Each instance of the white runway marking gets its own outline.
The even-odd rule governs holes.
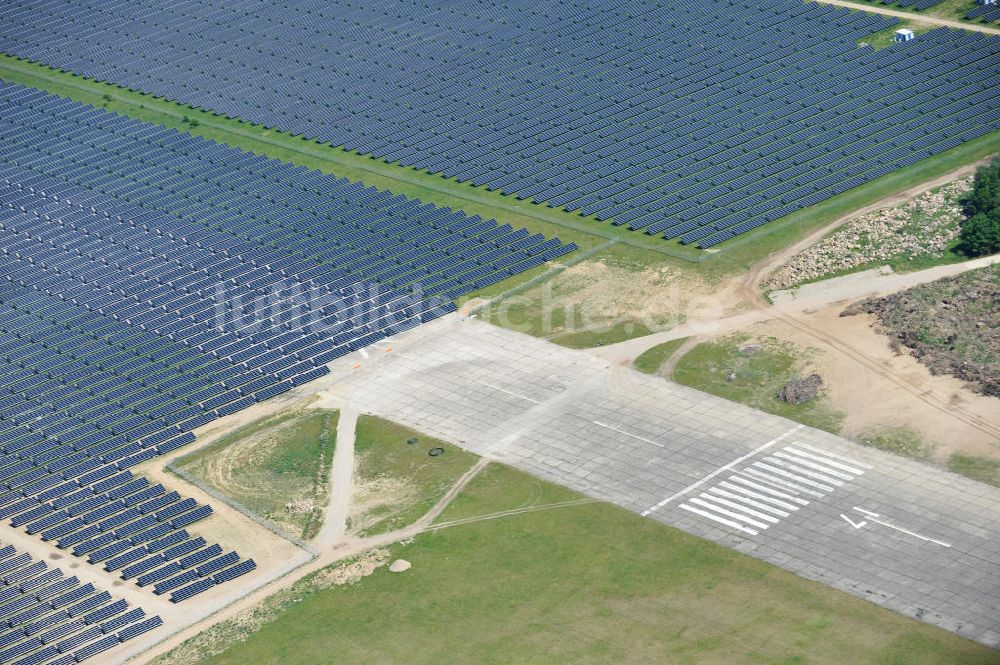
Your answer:
[[[774,456],[791,462],[799,466],[809,468],[823,473],[829,476],[833,476],[845,480],[851,479],[861,471],[853,473],[853,475],[832,469],[824,465],[815,463],[779,451],[774,453]]]
[[[798,485],[799,483],[811,486],[826,493],[833,491],[834,487],[829,486],[811,479],[803,477],[774,465],[763,462],[755,462],[753,466],[780,477],[788,478]]]
[[[698,498],[692,498],[686,505],[695,504],[707,508],[713,512],[727,516],[735,519],[742,523],[751,525],[759,528],[766,529],[769,525],[765,523],[754,520],[740,513],[731,511]]]
[[[790,513],[771,505],[766,504],[744,496],[742,496],[738,493],[727,491],[718,487],[709,488],[709,493],[748,504],[760,510],[782,517],[787,517]]]
[[[748,508],[737,502],[732,501],[706,493],[702,493],[698,496],[701,500],[720,504],[756,519],[758,519],[775,524],[779,521],[776,517],[759,511]],[[693,499],[690,501],[697,501],[697,499]]]
[[[789,463],[783,460],[772,458],[765,460],[768,464],[772,464],[780,468],[785,469],[790,472],[814,479],[823,483],[835,486],[839,486],[844,485],[842,481],[827,476],[804,468],[798,465]]]
[[[662,444],[657,442],[628,432],[608,424],[599,421],[593,420],[592,423],[599,426],[638,440],[663,448],[666,447]]]
[[[822,498],[864,472],[860,464],[854,466],[828,458],[819,453],[813,454],[798,450],[799,443],[793,443],[735,470],[732,475],[679,506],[747,533],[764,531],[810,503],[800,495]],[[858,530],[868,522],[857,523],[842,513],[842,518]],[[700,484],[715,474],[709,474]]]
[[[748,453],[719,468],[697,481],[664,499],[655,505],[641,513],[644,517],[663,507],[668,503],[702,485],[718,475],[727,471],[735,466],[759,453],[786,438],[793,433],[803,428],[803,425],[798,425],[768,442]]]
[[[872,469],[872,466],[843,456],[818,449],[805,443],[797,442],[794,446],[808,450],[826,457],[832,458],[851,465],[859,466],[865,469]]]
[[[824,494],[805,487],[800,486],[787,480],[765,473],[756,468],[747,468],[738,472],[749,475],[760,480],[783,488],[789,490],[810,495],[820,499]]]
[[[854,510],[868,515],[870,521],[921,540],[934,543],[950,549],[952,544],[923,535],[883,520],[878,519],[882,515],[854,506]],[[862,526],[866,523],[862,521]],[[861,528],[857,526],[854,528]]]
[[[686,505],[681,505],[680,507],[686,510],[723,524],[740,531],[748,533],[751,535],[757,535],[758,531],[745,527],[738,523],[720,517],[693,507]]]
[[[511,391],[495,385],[473,379],[469,379],[473,382],[509,395],[538,405],[540,402],[534,399]]]
[[[857,523],[853,521],[850,517],[842,513],[840,516],[852,526],[856,529],[860,529],[864,527],[868,523],[863,520]]]
[[[751,487],[758,491],[762,492],[798,503],[804,506],[809,504],[809,501],[794,496],[765,485],[761,485],[754,481],[744,477],[743,476],[730,476],[729,480]]]
[[[818,456],[813,454],[798,450],[792,446],[785,447],[785,452],[801,457],[821,462],[825,465],[841,469],[855,475],[859,475],[863,473],[862,469],[857,468]]]

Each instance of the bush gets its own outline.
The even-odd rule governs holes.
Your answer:
[[[964,210],[967,217],[961,224],[961,239],[963,252],[971,256],[978,256],[1000,252],[1000,158],[995,158],[989,166],[978,168],[971,193],[964,201]]]

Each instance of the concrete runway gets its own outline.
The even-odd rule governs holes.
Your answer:
[[[944,471],[852,443],[844,439],[616,365],[584,351],[571,351],[544,341],[455,315],[441,319],[337,363],[327,385],[358,409],[391,419],[594,497],[605,500],[995,648],[1000,648],[1000,490]]]

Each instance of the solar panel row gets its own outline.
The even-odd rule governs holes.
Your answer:
[[[987,22],[995,22],[1000,21],[1000,6],[995,5],[978,5],[974,7],[965,14],[965,18],[969,20],[981,20]]]
[[[1,9],[0,36],[0,50],[337,145],[627,226],[707,247],[998,128],[998,38],[941,29],[880,51],[855,45],[896,20],[797,0],[620,3],[608,0],[448,4],[386,0],[360,4],[343,1],[276,5],[258,0],[235,2],[188,0],[175,3],[55,0],[44,5],[18,0]]]
[[[189,535],[184,527],[211,514],[211,509],[131,474],[127,468],[193,441],[195,428],[326,374],[328,361],[456,309],[451,299],[571,251],[573,246],[445,208],[439,208],[125,118],[21,86],[0,85],[0,517],[95,564],[180,601],[253,570],[253,563]]]
[[[77,663],[163,625],[159,616],[147,617],[141,608],[130,609],[126,601],[113,599],[107,591],[98,590],[90,583],[83,584],[75,577],[66,578],[61,570],[53,569],[8,545],[0,549],[0,662],[16,665],[36,665]]]

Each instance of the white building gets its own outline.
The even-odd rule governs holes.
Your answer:
[[[900,29],[895,32],[894,39],[895,42],[904,42],[912,40],[915,38],[913,31],[908,29]]]

